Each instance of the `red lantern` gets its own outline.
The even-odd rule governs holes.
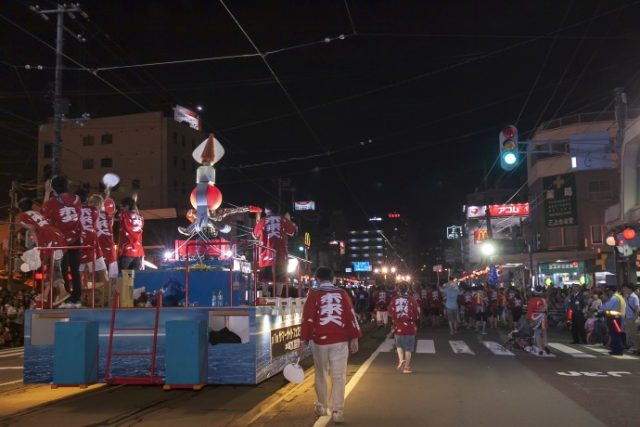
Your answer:
[[[214,185],[209,185],[207,188],[206,201],[207,199],[207,206],[209,210],[215,210],[221,206],[222,200],[222,195],[219,189]],[[197,187],[191,192],[190,201],[193,207],[193,208],[197,208],[197,203],[196,199]]]
[[[632,228],[625,228],[623,232],[623,237],[627,240],[633,240],[636,236],[636,231]]]

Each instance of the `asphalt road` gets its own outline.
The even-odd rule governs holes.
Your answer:
[[[508,354],[486,342],[503,343],[504,333],[491,331],[485,337],[468,330],[451,337],[444,327],[422,329],[419,334],[419,353],[414,355],[413,374],[402,374],[396,370],[396,356],[386,339],[388,329],[368,326],[358,354],[350,357],[348,372],[350,379],[345,414],[347,426],[492,426],[611,426],[620,427],[640,425],[640,358],[633,356],[617,358],[604,354],[601,348],[568,345],[567,333],[556,334],[549,340],[560,345],[552,357],[541,358],[521,351]],[[308,369],[304,384],[292,386],[279,375],[255,387],[209,386],[199,392],[180,390],[166,392],[157,387],[122,386],[97,388],[67,396],[44,385],[25,387],[21,385],[0,386],[0,407],[16,395],[35,396],[42,393],[45,404],[26,404],[16,409],[12,415],[0,413],[0,426],[28,425],[107,426],[156,425],[256,426],[285,427],[332,425],[327,416],[317,420],[311,411],[315,396],[313,389],[313,369]],[[22,371],[0,370],[0,384],[20,376]],[[21,364],[20,355],[0,358],[0,367]]]
[[[0,349],[0,391],[17,386],[21,384],[23,369],[23,348],[21,347]]]

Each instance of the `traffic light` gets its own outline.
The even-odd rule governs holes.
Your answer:
[[[502,130],[499,135],[500,153],[500,162],[503,170],[511,170],[518,166],[520,160],[520,156],[518,152],[518,132],[516,127],[512,125],[509,125]]]

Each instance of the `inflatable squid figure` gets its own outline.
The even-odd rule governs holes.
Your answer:
[[[225,152],[223,147],[212,133],[208,138],[195,148],[193,155],[194,160],[200,164],[196,171],[196,186],[191,193],[190,200],[192,207],[187,213],[187,218],[191,223],[187,228],[179,227],[179,232],[190,237],[198,235],[204,238],[216,237],[220,233],[227,234],[231,229],[230,225],[224,223],[224,218],[229,215],[248,212],[259,214],[262,209],[251,206],[245,207],[218,209],[222,203],[222,194],[215,184],[215,170],[214,166],[223,156]]]

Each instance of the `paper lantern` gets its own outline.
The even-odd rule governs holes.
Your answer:
[[[623,232],[623,237],[627,240],[633,240],[636,236],[636,231],[632,228],[625,228]]]
[[[616,246],[616,240],[614,236],[612,235],[608,235],[610,236],[607,236],[605,241],[608,246]]]
[[[214,185],[208,185],[207,190],[206,198],[207,202],[207,206],[209,210],[215,210],[219,208],[222,202],[222,195],[219,189]],[[190,197],[190,201],[193,208],[197,208],[197,195],[196,197],[197,190],[197,186],[191,193]]]

